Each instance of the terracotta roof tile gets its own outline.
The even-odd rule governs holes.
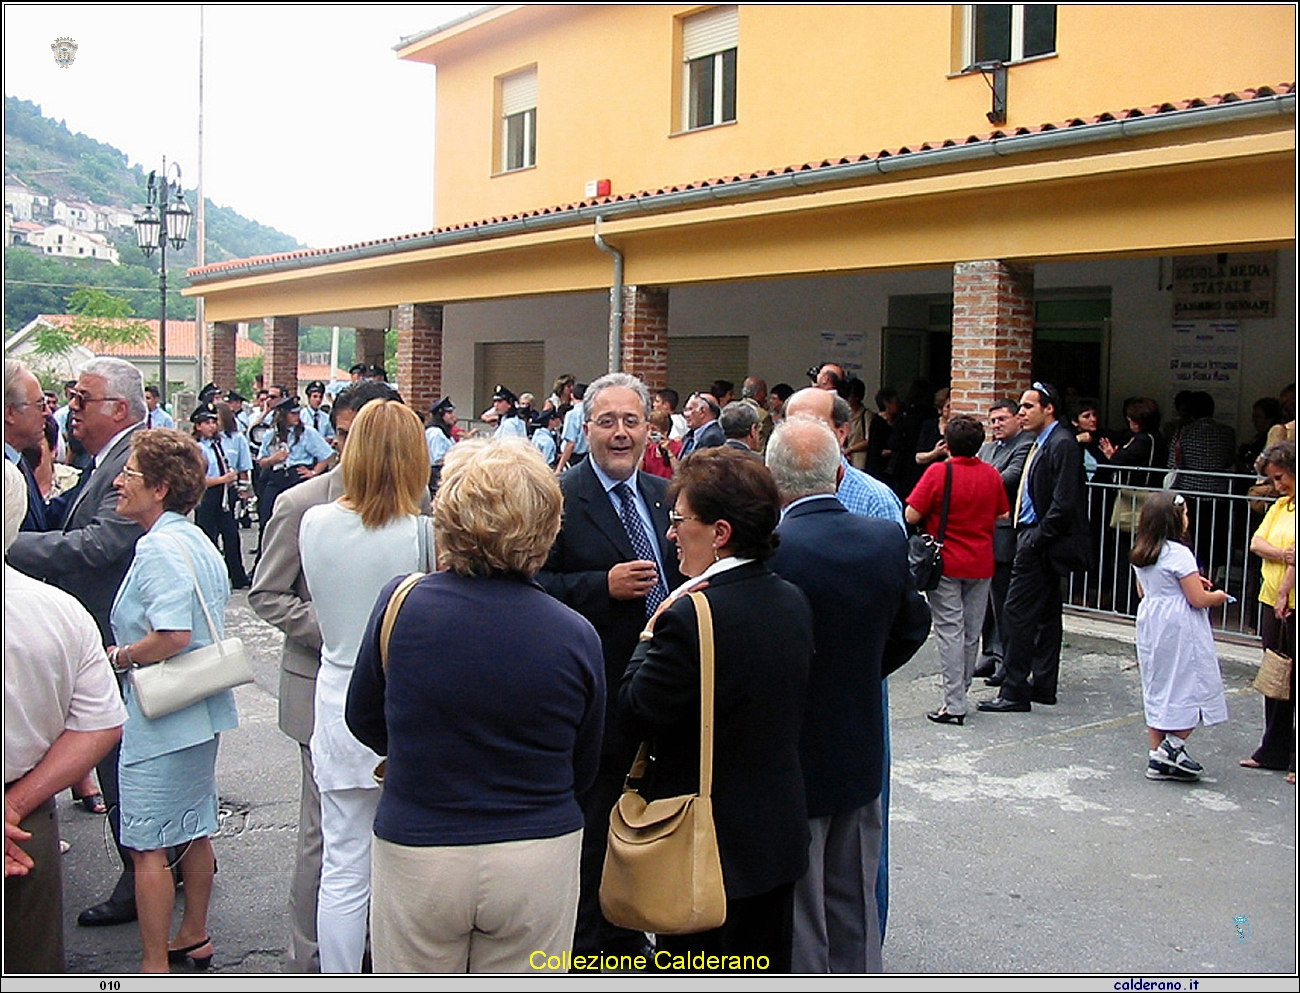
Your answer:
[[[265,262],[324,256],[377,245],[396,245],[409,240],[450,232],[471,230],[504,222],[556,215],[603,204],[620,203],[717,186],[735,185],[764,177],[808,172],[840,165],[905,156],[917,151],[979,144],[1011,135],[1022,136],[1090,125],[1264,98],[1295,93],[1295,83],[1283,83],[1274,87],[1266,86],[1170,103],[1166,102],[1145,108],[1130,108],[1030,127],[1018,127],[1012,132],[997,130],[984,134],[972,134],[963,139],[950,138],[854,156],[847,156],[759,170],[729,177],[713,178],[630,193],[586,199],[566,204],[554,205],[479,220],[459,222],[431,230],[322,249],[309,249],[226,261],[188,270],[191,276],[210,276],[252,267]]]
[[[158,356],[157,340],[159,321],[154,319],[130,323],[143,323],[150,329],[151,335],[149,340],[131,344],[117,343],[88,343],[87,347],[99,355],[126,358]],[[195,355],[195,321],[167,321],[167,338],[168,354]],[[237,336],[235,343],[236,358],[254,358],[263,355],[263,347],[245,336]],[[38,318],[58,327],[67,327],[74,319],[74,315],[64,314],[45,314]]]

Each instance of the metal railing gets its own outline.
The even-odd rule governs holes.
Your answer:
[[[1187,501],[1190,529],[1189,542],[1204,575],[1237,600],[1211,611],[1211,624],[1216,634],[1255,638],[1259,628],[1260,560],[1249,552],[1250,541],[1263,516],[1250,504],[1267,507],[1271,500],[1248,496],[1245,491],[1259,480],[1253,475],[1183,471],[1174,482]],[[1137,515],[1148,495],[1163,491],[1160,485],[1140,485],[1099,478],[1088,483],[1088,513],[1092,537],[1093,561],[1090,571],[1071,575],[1066,603],[1079,611],[1123,617],[1136,617],[1139,599],[1129,559]]]

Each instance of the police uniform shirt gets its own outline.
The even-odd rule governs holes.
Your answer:
[[[548,466],[554,467],[558,457],[558,449],[552,432],[546,428],[539,428],[532,437],[532,444],[540,451]]]
[[[454,443],[453,439],[439,427],[431,426],[425,432],[431,467],[441,465],[445,456]]]
[[[221,442],[228,466],[231,470],[238,472],[249,472],[252,467],[251,449],[248,440],[243,434],[237,432],[230,435],[223,433],[217,435]]]
[[[166,410],[160,406],[146,413],[145,424],[145,428],[174,428],[175,424],[174,420]]]
[[[311,466],[334,455],[334,450],[316,430],[304,425],[300,437],[290,445],[288,459],[278,466],[286,468],[301,466]],[[277,431],[271,430],[265,436],[259,449],[258,459],[264,459],[269,457],[279,448],[280,444]],[[291,430],[290,439],[294,435]]]
[[[301,419],[304,426],[314,428],[323,438],[328,439],[334,436],[335,432],[330,420],[328,412],[320,409],[315,409],[305,406],[300,409]]]
[[[585,455],[588,451],[588,443],[585,433],[582,428],[584,419],[584,402],[577,402],[565,415],[561,438],[562,443],[574,442],[573,455]]]
[[[527,429],[522,419],[517,416],[507,416],[502,418],[493,437],[497,439],[516,437],[528,441]]]

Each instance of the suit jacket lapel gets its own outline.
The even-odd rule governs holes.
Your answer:
[[[584,460],[584,464],[578,468],[584,474],[581,496],[585,510],[591,522],[615,547],[624,561],[630,561],[636,558],[632,545],[622,524],[593,469],[589,466],[589,460]]]
[[[129,448],[132,436],[141,425],[138,425],[120,438],[117,442],[105,455],[103,459],[98,461],[91,473],[91,477],[81,485],[77,497],[69,508],[64,518],[63,529],[67,531],[77,511],[92,489],[98,494],[102,493],[105,486],[111,486],[113,479],[100,479],[100,473],[105,472],[118,454],[124,449]]]

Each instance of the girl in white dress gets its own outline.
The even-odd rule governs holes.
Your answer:
[[[1137,613],[1137,646],[1150,748],[1146,778],[1157,780],[1197,781],[1205,770],[1185,753],[1186,739],[1196,727],[1227,721],[1226,703],[1208,611],[1229,601],[1227,592],[1211,589],[1211,583],[1200,575],[1196,560],[1186,541],[1188,526],[1187,508],[1181,494],[1157,493],[1142,508],[1131,556],[1142,600]]]

